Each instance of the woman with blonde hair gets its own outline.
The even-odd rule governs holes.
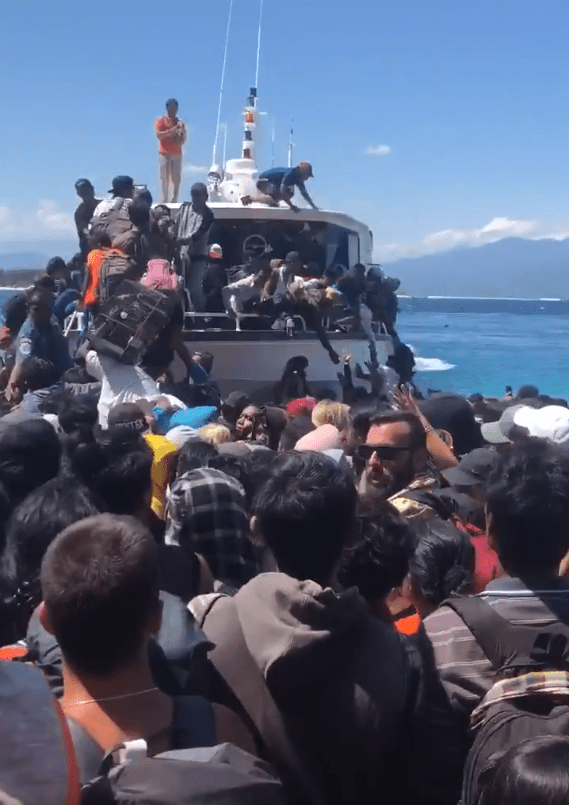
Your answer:
[[[333,425],[341,431],[345,431],[349,429],[351,423],[350,416],[350,406],[341,403],[329,400],[322,400],[315,405],[312,414],[312,422],[315,427],[320,427],[328,424]]]
[[[210,423],[198,429],[198,433],[201,440],[210,444],[215,445],[225,443],[231,441],[231,433],[228,427],[219,423]]]

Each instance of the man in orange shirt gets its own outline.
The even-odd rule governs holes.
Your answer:
[[[182,169],[182,147],[187,138],[186,125],[177,118],[178,102],[174,99],[169,99],[166,103],[167,114],[157,119],[155,125],[155,129],[159,144],[160,181],[161,187],[161,203],[168,203],[169,185],[171,180],[173,188],[172,200],[175,204],[178,200]]]

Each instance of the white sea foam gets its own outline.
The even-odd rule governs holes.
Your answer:
[[[447,371],[455,368],[455,365],[438,358],[431,358],[415,357],[415,370],[421,372],[430,372]]]

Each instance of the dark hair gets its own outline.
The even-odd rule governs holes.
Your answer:
[[[60,426],[65,434],[71,435],[76,434],[86,438],[90,441],[98,420],[98,414],[97,401],[91,396],[87,394],[79,394],[77,395],[70,395],[64,398],[61,403],[58,412],[58,418]]]
[[[517,744],[504,754],[497,762],[491,773],[491,780],[486,786],[480,800],[481,805],[565,805],[569,800],[569,736],[549,735],[527,739]]]
[[[51,276],[55,273],[66,269],[66,264],[62,257],[57,256],[50,259],[47,264],[45,272],[47,276]]]
[[[503,455],[500,462],[489,478],[487,486],[487,510],[492,538],[502,566],[509,572],[521,573],[539,570],[553,570],[569,549],[569,524],[567,514],[569,503],[569,454],[566,449],[546,441],[534,439],[512,446],[508,453]]]
[[[150,211],[146,202],[137,196],[129,206],[128,211],[129,219],[135,227],[145,228],[149,226],[150,216]]]
[[[517,394],[517,399],[538,398],[540,395],[539,389],[534,385],[527,384],[522,386],[519,390]]]
[[[158,606],[158,549],[151,535],[145,527],[133,518],[104,514],[84,519],[64,530],[48,548],[41,568],[41,582],[47,614],[64,658],[74,670],[103,677],[131,660],[139,649],[149,619]]]
[[[475,552],[468,535],[450,523],[434,516],[426,520],[419,520],[412,522],[416,540],[415,549],[410,559],[410,574],[413,582],[417,586],[426,602],[436,608],[448,598],[473,592],[474,580]]]
[[[39,577],[42,559],[48,547],[61,531],[79,520],[98,513],[99,509],[92,495],[87,489],[68,478],[59,477],[53,479],[29,494],[13,512],[6,527],[6,545],[0,561],[1,565],[0,576],[10,584],[24,610],[20,619],[24,630],[34,607],[42,601]]]
[[[299,580],[310,579],[323,585],[327,584],[354,526],[357,494],[352,474],[328,457],[318,453],[306,452],[277,455],[271,467],[271,474],[255,496],[254,509],[263,538],[273,553],[281,571]]]
[[[256,495],[271,474],[273,466],[277,458],[277,454],[271,450],[265,449],[254,449],[244,460],[246,468],[246,474],[242,482],[246,492],[248,509],[252,509]]]
[[[151,472],[154,455],[142,437],[128,433],[123,440],[122,432],[109,438],[103,446],[103,451],[108,463],[98,474],[95,480],[94,491],[102,497],[109,512],[120,515],[134,515],[138,513],[152,487]]]
[[[100,227],[95,226],[89,235],[88,240],[88,244],[89,250],[108,248],[110,248],[112,244],[111,238],[106,230]]]
[[[196,441],[192,440],[186,442],[181,448],[178,454],[177,467],[176,475],[178,477],[187,472],[208,466],[211,459],[219,455],[218,451],[215,445],[202,441]]]
[[[389,424],[404,423],[409,426],[410,438],[409,446],[413,452],[426,448],[426,433],[421,421],[417,415],[410,412],[392,411],[390,412],[378,412],[370,417],[370,427],[375,426],[380,426]]]
[[[310,417],[302,416],[295,416],[290,419],[286,425],[280,437],[279,448],[281,452],[289,451],[294,449],[298,441],[304,436],[314,430],[314,427]]]
[[[177,106],[179,106],[178,101],[174,98],[169,98],[166,102],[165,106],[167,107],[170,105],[174,104]]]
[[[205,194],[207,198],[208,194],[208,193],[206,185],[200,182],[196,183],[194,183],[191,188],[191,194],[196,193]]]
[[[60,467],[61,446],[54,428],[45,420],[39,418],[2,426],[0,419],[0,480],[15,507],[28,494],[57,475]]]
[[[408,572],[409,560],[413,550],[414,538],[410,527],[393,506],[385,502],[381,507],[363,508],[358,512],[357,523],[357,542],[353,548],[348,548],[343,556],[338,578],[343,587],[357,586],[363,598],[369,601],[385,598],[389,592],[402,583]]]
[[[352,406],[352,429],[355,437],[360,441],[365,441],[370,427],[371,419],[384,413],[389,413],[393,410],[389,407],[379,408],[374,404],[373,405],[369,402],[365,402],[360,406]]]
[[[69,471],[103,500],[106,509],[113,514],[124,515],[134,515],[138,513],[151,489],[151,471],[153,459],[152,451],[138,433],[121,429],[115,432],[105,432],[99,435],[96,441],[76,445],[71,449],[69,457]]]
[[[31,391],[47,388],[57,383],[61,376],[61,374],[52,362],[35,356],[29,356],[22,361],[21,368],[26,388]]]

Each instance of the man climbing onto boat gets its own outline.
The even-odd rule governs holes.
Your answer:
[[[298,212],[298,208],[292,203],[295,187],[314,211],[318,209],[312,200],[305,187],[305,182],[313,176],[311,163],[301,162],[298,166],[285,168],[272,168],[262,173],[257,183],[257,189],[265,196],[262,200],[272,206],[277,206],[282,199],[293,211]]]

